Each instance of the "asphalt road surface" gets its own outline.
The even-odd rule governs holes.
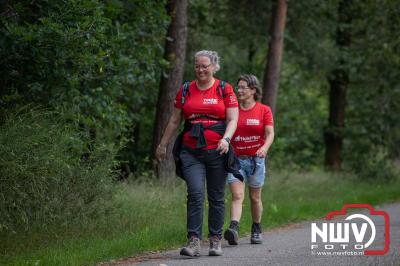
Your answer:
[[[333,222],[324,220],[313,221],[309,221],[264,232],[263,235],[264,243],[260,245],[251,245],[248,237],[240,239],[238,246],[229,246],[225,240],[223,243],[223,256],[217,257],[212,257],[208,256],[208,247],[207,243],[202,244],[201,256],[196,258],[190,258],[179,255],[179,250],[173,250],[162,253],[157,253],[134,258],[128,258],[112,263],[116,265],[167,266],[183,265],[187,266],[194,265],[252,265],[333,265],[337,266],[342,265],[389,265],[400,266],[400,203],[394,203],[376,207],[375,209],[385,211],[389,214],[390,220],[390,250],[384,255],[374,255],[370,256],[360,255],[327,254],[332,250],[317,249],[311,250],[311,223],[316,222],[322,228],[321,222]],[[369,249],[379,250],[384,248],[385,238],[385,221],[383,216],[370,216],[376,228],[376,237]],[[361,230],[363,221],[362,219],[354,219],[351,221],[357,223]],[[367,210],[357,210],[356,213],[369,214]],[[338,244],[334,243],[336,248],[332,251],[342,251]],[[347,215],[340,217],[332,221],[342,221]],[[372,229],[370,234],[366,233],[366,240],[372,233]],[[320,242],[319,247],[324,247],[324,243]],[[321,250],[326,253],[316,253]]]

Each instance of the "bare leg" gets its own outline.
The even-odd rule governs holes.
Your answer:
[[[262,188],[253,188],[249,187],[249,192],[251,207],[252,218],[254,223],[260,223],[263,211],[263,207],[261,197]]]
[[[243,201],[244,199],[244,194],[245,186],[243,182],[235,182],[230,184],[230,188],[232,195],[231,216],[231,221],[235,221],[239,222],[241,218]]]

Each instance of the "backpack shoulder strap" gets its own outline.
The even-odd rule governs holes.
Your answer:
[[[181,97],[181,101],[182,105],[184,105],[186,98],[186,96],[190,94],[189,92],[190,82],[188,81],[186,81],[183,86]]]
[[[225,97],[225,93],[224,93],[226,82],[222,80],[220,80],[220,82],[218,86],[220,95],[222,98],[223,100]]]

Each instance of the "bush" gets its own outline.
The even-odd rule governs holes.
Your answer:
[[[114,149],[97,143],[91,143],[89,138],[78,133],[79,131],[63,121],[54,113],[37,109],[25,111],[14,112],[6,116],[1,126],[0,135],[0,176],[1,180],[0,195],[0,232],[12,232],[31,229],[32,227],[47,228],[51,225],[64,226],[79,222],[83,219],[96,216],[107,210],[107,203],[112,194],[113,185],[112,181],[116,173],[111,170],[114,165]]]
[[[165,39],[165,32],[169,22],[165,7],[166,1],[143,1],[139,0],[119,1],[82,0],[57,1],[37,0],[33,1],[6,1],[4,16],[0,16],[0,107],[6,108],[29,104],[42,105],[66,114],[70,120],[76,122],[100,141],[118,145],[128,139],[138,142],[139,138],[133,133],[139,131],[139,124],[142,119],[154,121],[153,111],[143,115],[143,109],[154,106],[157,101],[159,79],[163,67],[166,63],[163,57],[163,46]],[[131,149],[120,153],[121,160],[133,164],[141,159],[136,150]],[[142,153],[149,153],[151,145],[146,142]]]
[[[378,146],[368,145],[368,139],[362,144],[360,140],[357,144],[349,148],[349,152],[345,154],[345,161],[344,165],[345,169],[354,173],[361,179],[370,181],[385,182],[389,182],[395,180],[399,175],[399,170],[395,166],[392,159],[390,157],[387,148]]]

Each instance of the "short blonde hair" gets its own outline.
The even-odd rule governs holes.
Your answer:
[[[212,65],[213,64],[215,66],[215,70],[214,73],[218,71],[220,68],[220,63],[219,65],[220,59],[217,52],[216,51],[202,50],[197,52],[196,52],[194,57],[196,58],[202,56],[209,58]]]

